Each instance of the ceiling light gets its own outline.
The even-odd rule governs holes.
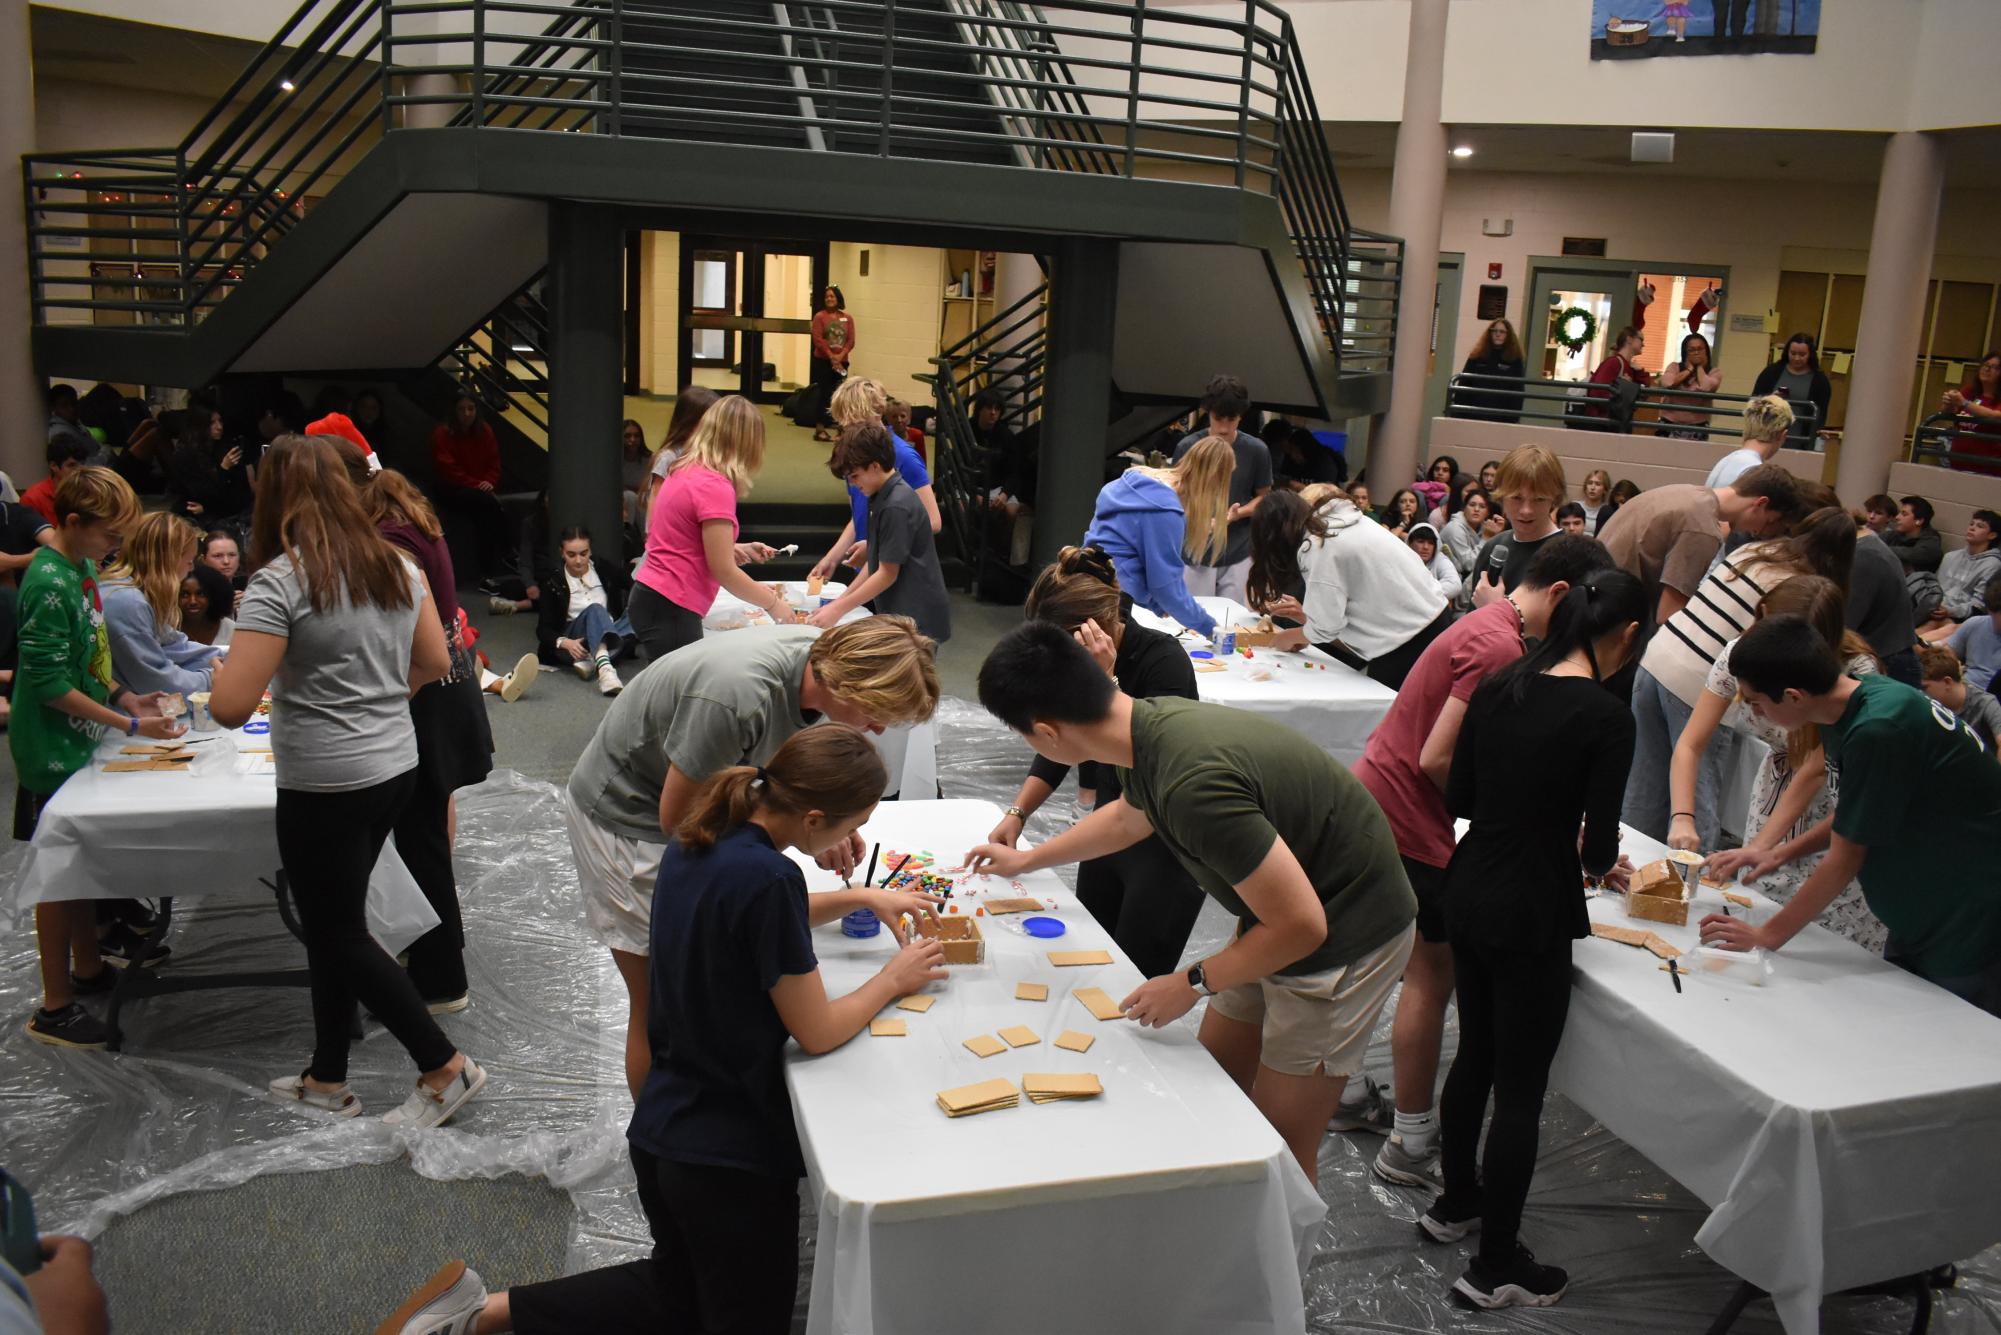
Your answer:
[[[283,77],[279,84],[281,91],[288,93],[296,92],[296,87],[293,81],[290,77]]]
[[[1458,159],[1463,159],[1472,157],[1475,151],[1470,145],[1456,145],[1451,150],[1451,156]]]

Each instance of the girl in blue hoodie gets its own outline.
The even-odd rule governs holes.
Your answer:
[[[1226,540],[1229,484],[1236,457],[1228,444],[1212,436],[1198,443],[1171,468],[1134,467],[1102,488],[1082,545],[1101,547],[1112,559],[1120,587],[1140,606],[1213,639],[1216,623],[1187,591],[1183,551],[1212,561]]]

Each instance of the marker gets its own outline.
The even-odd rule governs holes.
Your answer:
[[[1675,959],[1670,958],[1667,963],[1668,970],[1676,993],[1681,995],[1682,987],[1679,977],[1679,970]]]
[[[873,874],[875,869],[880,848],[879,843],[871,846],[871,852],[867,872],[864,881],[864,888],[869,887],[872,882]]]

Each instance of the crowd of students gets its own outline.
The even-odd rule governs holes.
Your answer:
[[[2001,1015],[2001,895],[1970,876],[2001,813],[1991,676],[2001,657],[2001,579],[1973,588],[1996,516],[1931,611],[1952,627],[1921,642],[1897,551],[1831,494],[1768,463],[1785,405],[1754,406],[1741,469],[1639,492],[1595,471],[1572,503],[1561,463],[1541,446],[1522,446],[1469,478],[1444,457],[1376,514],[1355,486],[1275,470],[1241,380],[1209,385],[1205,427],[1103,487],[1089,529],[1033,582],[1023,620],[985,656],[977,695],[1035,756],[1015,800],[967,865],[1007,876],[1076,861],[1079,897],[1147,978],[1120,1006],[1139,1025],[1171,1024],[1208,998],[1199,1040],[1272,1124],[1310,1179],[1329,1129],[1382,1134],[1377,1175],[1433,1194],[1419,1225],[1434,1242],[1480,1241],[1456,1291],[1483,1307],[1557,1302],[1569,1280],[1521,1243],[1541,1110],[1570,1002],[1572,942],[1587,934],[1584,880],[1624,887],[1619,821],[1760,882],[1784,907],[1768,921],[1704,918],[1706,944],[1777,951],[1816,916],[1969,1002]],[[763,460],[763,419],[740,397],[702,403],[628,492],[645,541],[631,580],[577,528],[557,533],[535,584],[539,653],[615,694],[562,794],[586,924],[610,951],[628,994],[629,1148],[655,1250],[647,1260],[495,1293],[454,1261],[381,1327],[405,1335],[659,1325],[775,1331],[791,1316],[802,1156],[782,1073],[786,1043],[821,1053],[845,1043],[884,1003],[943,974],[939,946],[903,935],[933,896],[873,889],[808,896],[789,847],[845,875],[865,849],[857,833],[890,784],[868,734],[930,718],[941,694],[934,655],[952,628],[935,546],[937,507],[877,384],[851,373],[832,391],[830,471],[854,492],[851,526],[820,564],[854,569],[849,590],[805,619],[741,568],[772,555],[736,523]],[[311,970],[315,1047],[302,1073],[272,1080],[273,1095],[342,1117],[362,1111],[345,1078],[352,1007],[365,1004],[406,1050],[417,1076],[391,1124],[432,1127],[455,1115],[489,1079],[438,1022],[471,1002],[451,856],[450,793],[486,774],[493,748],[437,511],[418,488],[341,431],[277,434],[260,453],[246,547],[141,507],[119,474],[86,464],[62,474],[24,575],[13,727],[19,838],[106,731],[171,738],[160,695],[201,681],[218,723],[241,724],[271,691],[279,850],[297,895]],[[1184,647],[1130,617],[1137,604],[1212,636],[1205,594],[1239,596],[1277,621],[1282,649],[1316,645],[1397,691],[1352,772],[1280,722],[1200,702]],[[44,998],[28,1029],[46,1043],[100,1047],[104,1027],[77,999],[108,987],[105,962],[142,923],[101,930],[95,909],[58,903],[37,908]],[[369,937],[362,909],[369,870],[390,833],[441,921],[399,964]],[[875,911],[899,942],[878,976],[842,998],[826,997],[810,930],[861,907]],[[1741,848],[1725,848],[1716,748],[1734,731],[1768,743]],[[1018,848],[1024,824],[1075,768],[1088,815],[1033,851]],[[1179,968],[1205,898],[1239,921],[1229,946]],[[775,622],[704,639],[700,617],[726,588]],[[1394,995],[1391,1098],[1361,1074],[1373,1026]],[[1439,1088],[1444,1012],[1457,999],[1460,1048]],[[612,665],[637,645],[651,662],[627,683]],[[1566,762],[1521,776],[1555,736]]]

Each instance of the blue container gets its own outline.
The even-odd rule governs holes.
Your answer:
[[[1220,632],[1214,641],[1217,653],[1226,657],[1235,653],[1236,649],[1236,635],[1234,629],[1228,629]]]
[[[842,920],[842,931],[844,935],[855,938],[870,938],[878,935],[881,929],[880,920],[872,910],[862,909],[846,914]]]

